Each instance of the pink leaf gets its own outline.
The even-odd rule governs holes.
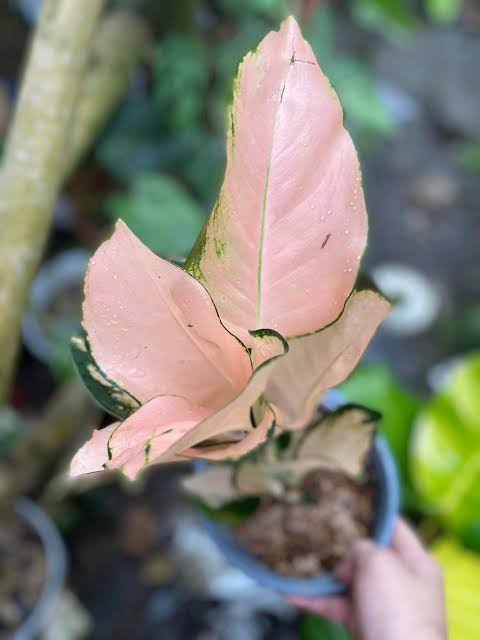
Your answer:
[[[74,477],[94,472],[103,471],[105,466],[108,461],[108,442],[114,430],[121,424],[117,422],[103,429],[94,431],[89,441],[77,452],[72,461],[70,467],[70,475]]]
[[[274,366],[283,356],[277,356],[265,362],[255,370],[246,387],[232,402],[206,419],[194,429],[187,433],[177,441],[169,452],[179,454],[205,441],[210,440],[222,434],[239,431],[250,432],[257,435],[247,441],[245,453],[265,439],[268,431],[274,422],[274,415],[268,406],[266,409],[267,427],[262,419],[262,429],[257,433],[260,425],[253,429],[251,421],[251,409],[264,392]],[[239,445],[234,451],[234,454],[242,449]],[[225,446],[235,446],[240,443]],[[256,437],[261,433],[261,438]],[[190,450],[187,455],[192,455]]]
[[[250,331],[251,349],[251,359],[253,368],[256,369],[265,362],[274,357],[285,354],[288,350],[288,344],[283,336],[272,330],[264,329],[254,331]]]
[[[107,465],[109,469],[120,469],[130,478],[134,479],[140,470],[162,458],[163,462],[175,460],[175,455],[165,456],[181,437],[191,431],[209,415],[212,410],[193,405],[183,398],[176,396],[158,396],[148,402],[123,422],[113,433],[109,442],[111,460]]]
[[[291,429],[302,428],[310,421],[318,403],[327,390],[343,382],[355,367],[379,325],[390,311],[390,304],[378,294],[372,291],[354,292],[348,300],[341,316],[334,324],[316,333],[289,340],[289,354],[277,361],[267,388],[266,397],[278,409],[277,420],[283,426]]]
[[[227,146],[227,169],[218,202],[186,265],[188,270],[206,285],[226,326],[248,346],[253,344],[247,330],[269,327],[288,337],[312,332],[331,323],[340,313],[354,285],[360,258],[365,248],[368,224],[357,155],[349,135],[344,128],[341,105],[293,18],[288,18],[279,31],[268,34],[256,51],[247,55],[239,69]]]
[[[185,491],[199,498],[214,509],[219,507],[238,498],[238,493],[233,483],[233,475],[234,471],[231,466],[212,465],[200,472],[188,476],[182,480],[182,486]]]
[[[184,397],[173,395],[162,395],[149,400],[125,420],[105,430],[94,432],[93,437],[75,457],[72,468],[76,475],[86,472],[100,470],[105,466],[109,469],[120,469],[133,480],[143,468],[152,464],[179,461],[188,457],[199,457],[210,459],[236,458],[252,450],[265,440],[275,421],[273,411],[267,405],[261,423],[254,429],[251,420],[251,410],[266,388],[270,374],[278,356],[283,355],[289,346],[281,337],[269,332],[255,335],[256,347],[264,358],[268,352],[270,359],[262,364],[252,375],[246,386],[234,399],[219,410],[194,404]],[[191,448],[220,436],[225,441],[213,447]],[[262,346],[262,340],[266,341],[266,346]]]
[[[85,283],[84,322],[93,356],[101,369],[108,377],[143,403],[157,396],[173,394],[187,398],[194,404],[216,408],[224,406],[244,387],[251,373],[249,356],[241,343],[225,330],[219,319],[211,299],[204,287],[183,270],[156,256],[137,239],[122,222],[118,222],[114,235],[99,248],[90,264]]]
[[[184,457],[198,458],[212,461],[233,460],[240,458],[255,449],[267,439],[267,437],[275,422],[275,415],[270,407],[266,406],[264,415],[259,425],[251,432],[247,434],[244,438],[237,442],[228,443],[188,449],[182,452]]]

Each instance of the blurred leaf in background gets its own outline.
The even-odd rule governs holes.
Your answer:
[[[444,344],[448,344],[452,349],[459,350],[473,349],[480,344],[480,305],[474,305],[468,307],[456,309],[451,315],[441,318],[436,330],[438,337]]]
[[[309,23],[306,27],[306,35],[323,70],[331,82],[340,99],[345,112],[347,127],[351,129],[352,136],[391,135],[395,130],[395,121],[383,103],[367,60],[358,59],[352,56],[340,53],[335,38],[335,21],[333,13],[326,8],[319,8],[314,13]]]
[[[356,21],[387,36],[400,37],[413,28],[419,26],[418,9],[418,3],[411,0],[352,0],[351,5],[352,15]],[[459,18],[463,4],[462,0],[422,0],[421,4],[428,20],[434,23],[447,24],[454,22]]]
[[[412,506],[413,498],[408,471],[409,442],[415,418],[421,406],[420,400],[401,386],[395,379],[387,368],[381,365],[369,364],[360,367],[341,387],[342,393],[352,402],[363,404],[381,413],[380,431],[387,439],[392,449],[398,465],[402,480],[405,506]]]
[[[480,591],[480,560],[479,556],[464,549],[454,539],[443,539],[435,544],[432,551],[444,571],[448,626],[450,640],[480,640],[480,627],[478,621],[478,595]]]
[[[451,23],[458,19],[462,6],[462,0],[424,0],[424,5],[426,13],[429,19],[435,22],[444,23]]]
[[[54,344],[51,356],[51,359],[48,364],[51,373],[56,383],[61,384],[77,377],[77,371],[74,364],[71,352],[70,335],[69,338],[61,338]]]
[[[216,92],[228,94],[228,99],[230,103],[234,76],[235,76],[239,64],[247,52],[255,49],[258,44],[262,39],[271,27],[270,23],[260,17],[252,15],[243,17],[236,25],[233,33],[231,37],[219,39],[215,48],[215,52],[213,64],[217,81]]]
[[[200,129],[192,133],[190,140],[190,152],[181,159],[178,166],[178,172],[185,180],[204,208],[210,210],[216,200],[221,184],[225,167],[225,147],[224,136],[212,134],[207,131]]]
[[[288,0],[243,0],[243,2],[238,2],[238,0],[215,0],[215,6],[222,11],[240,19],[250,13],[262,15],[273,20],[280,21],[289,14],[290,8]]]
[[[187,154],[190,146],[188,138],[180,134],[172,135],[167,129],[163,120],[154,103],[146,97],[138,97],[134,96],[126,101],[101,138],[96,150],[96,159],[99,165],[111,173],[114,177],[126,180],[146,171],[163,170],[174,164]]]
[[[225,29],[212,32],[212,37],[202,38],[197,34],[171,33],[158,42],[154,61],[151,96],[133,96],[128,99],[101,138],[96,154],[97,162],[115,177],[126,180],[146,171],[167,171],[184,178],[205,206],[211,207],[221,181],[225,162],[224,141],[227,108],[231,102],[233,77],[244,55],[254,48],[269,29],[276,29],[288,10],[285,0],[250,0],[249,10],[230,0],[217,0],[216,8],[231,15],[233,22]],[[322,67],[329,76],[344,106],[349,127],[359,136],[388,135],[394,132],[394,121],[381,99],[367,60],[340,53],[335,39],[336,17],[327,8],[318,8],[307,24],[306,32]]]
[[[411,471],[413,482],[421,497],[426,511],[437,515],[447,530],[460,537],[468,546],[480,550],[480,353],[471,355],[456,368],[446,386],[418,415],[413,432],[411,454]]]
[[[153,98],[158,108],[158,112],[168,127],[173,130],[177,129],[181,130],[198,126],[205,106],[209,75],[209,65],[205,46],[199,37],[180,34],[171,34],[162,40],[156,51],[154,62],[154,85]]]
[[[468,141],[458,144],[455,148],[457,160],[463,168],[473,172],[480,172],[480,142],[473,140],[475,141]]]
[[[5,454],[12,445],[21,437],[26,433],[26,425],[22,417],[11,408],[6,406],[0,408],[0,454]]]
[[[310,614],[307,614],[302,616],[300,627],[300,640],[351,640],[351,635],[342,627],[333,623],[322,617]]]
[[[405,0],[352,0],[351,5],[352,16],[356,22],[365,27],[379,32],[388,37],[398,38],[403,36],[416,25],[417,20],[413,6],[411,1]]]
[[[196,203],[177,182],[165,175],[149,174],[142,174],[133,179],[127,193],[115,193],[109,196],[106,202],[107,213],[115,220],[121,218],[140,239],[153,251],[159,255],[169,257],[186,256],[191,249],[204,223],[204,217],[202,211]]]

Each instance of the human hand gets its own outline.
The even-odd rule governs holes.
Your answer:
[[[403,520],[398,520],[391,547],[385,550],[368,540],[360,540],[355,544],[350,557],[337,569],[336,575],[351,586],[347,596],[334,596],[315,599],[293,598],[289,602],[314,613],[317,613],[349,628],[357,640],[403,640],[410,638],[417,640],[447,640],[447,635],[442,572],[439,566],[424,548],[412,530]]]

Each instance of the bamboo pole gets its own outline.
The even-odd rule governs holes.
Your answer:
[[[69,140],[68,153],[64,167],[66,178],[73,171],[89,150],[91,146],[128,90],[132,75],[141,61],[148,61],[153,50],[152,38],[148,25],[142,18],[124,10],[116,10],[105,16],[100,23],[93,40],[89,62],[80,93]]]
[[[94,30],[105,0],[44,0],[41,14],[33,39],[25,70],[22,86],[10,132],[6,143],[3,164],[0,170],[0,405],[6,400],[14,367],[22,314],[28,299],[29,288],[42,255],[51,221],[53,209],[65,170],[65,153],[72,118],[84,75],[84,71]]]

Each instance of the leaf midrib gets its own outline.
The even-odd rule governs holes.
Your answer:
[[[256,313],[256,329],[263,328],[262,315],[262,300],[263,278],[263,261],[266,220],[270,175],[276,128],[278,115],[282,104],[282,100],[288,77],[290,70],[293,65],[289,62],[285,77],[285,79],[279,90],[279,99],[276,110],[272,130],[272,135],[266,170],[262,204],[262,212],[260,226],[260,230],[257,271],[257,290]],[[295,50],[294,43],[292,39],[292,56],[294,56]]]

